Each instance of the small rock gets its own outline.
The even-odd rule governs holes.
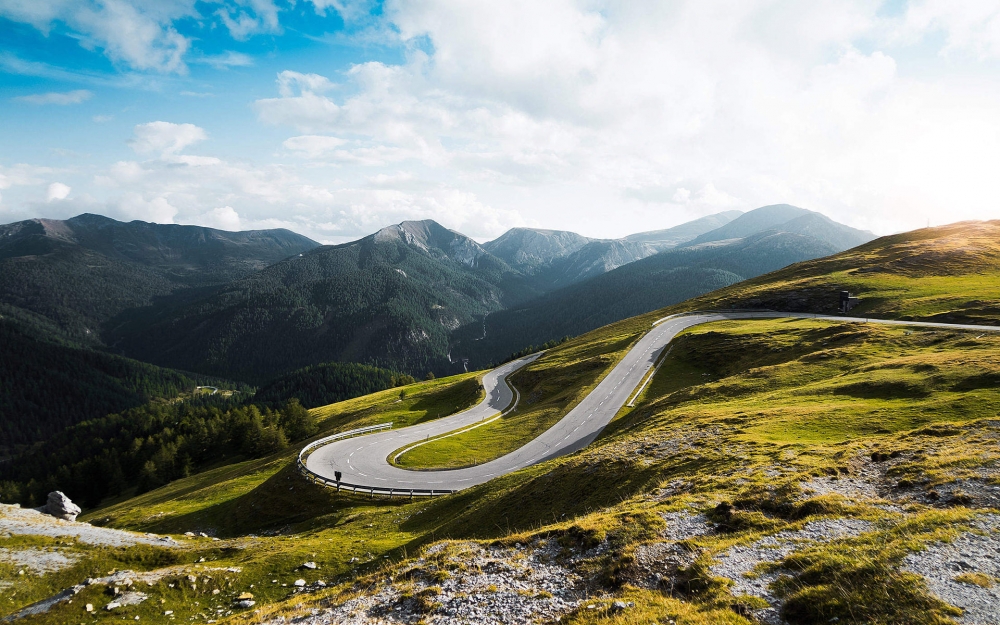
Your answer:
[[[206,561],[204,557],[200,557],[197,562],[200,563],[202,563]]]
[[[236,598],[237,601],[248,600],[252,600],[255,596],[251,593],[249,592],[245,592],[241,594]]]
[[[631,602],[626,603],[625,601],[617,600],[612,603],[611,610],[613,612],[618,612],[626,610],[628,608],[633,606],[635,603]]]
[[[235,605],[240,608],[249,608],[255,605],[255,600],[243,600],[241,601],[237,601]]]
[[[65,494],[60,491],[52,491],[48,496],[46,505],[44,507],[43,511],[52,516],[68,521],[74,521],[81,512],[81,508],[72,502]]]
[[[302,568],[311,569],[315,569],[317,568],[317,564],[312,561],[308,561],[310,562],[306,562],[301,565]]]
[[[185,532],[184,535],[188,537],[194,537],[195,535],[193,532],[189,531],[187,532]]]
[[[105,605],[105,609],[109,611],[113,610],[119,607],[121,607],[121,604],[117,602],[113,601]]]
[[[298,579],[294,582],[294,586],[299,587],[303,587],[307,584],[306,583],[304,579]]]
[[[198,535],[202,537],[208,538],[208,536],[207,534],[203,532],[199,532],[199,534]]]
[[[89,603],[85,605],[85,608],[86,612],[92,612],[94,611],[94,607],[93,604]]]
[[[162,615],[169,616],[173,614],[173,611],[171,610],[165,610]]]
[[[221,591],[218,589],[213,589],[212,594],[212,595],[216,595],[220,594]]]

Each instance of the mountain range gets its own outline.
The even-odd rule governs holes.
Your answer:
[[[155,299],[223,284],[249,275],[287,257],[313,249],[320,244],[285,229],[231,232],[196,226],[155,224],[138,221],[123,223],[100,215],[85,214],[66,220],[33,219],[0,226],[0,311],[73,339],[98,344],[105,324],[122,311],[152,305]]]
[[[294,370],[327,362],[358,362],[418,376],[450,373],[498,361],[513,352],[677,302],[796,262],[826,256],[875,238],[810,211],[785,204],[748,211],[719,213],[664,230],[639,233],[619,239],[595,239],[564,231],[518,228],[483,244],[430,220],[399,223],[347,244],[323,245],[283,229],[231,233],[202,227],[117,221],[89,213],[65,221],[37,219],[0,226],[0,323],[16,327],[18,339],[48,342],[48,365],[34,368],[62,381],[93,348],[129,371],[142,364],[138,378],[172,381],[111,391],[99,382],[84,393],[104,398],[89,402],[101,410],[175,392],[178,381],[210,376],[259,385]],[[44,414],[45,374],[15,403],[26,416]]]

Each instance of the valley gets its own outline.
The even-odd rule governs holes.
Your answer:
[[[73,522],[51,530],[30,512],[0,506],[0,529],[6,532],[0,577],[15,594],[2,608],[7,616],[90,577],[96,580],[29,618],[34,622],[186,619],[196,622],[408,623],[456,620],[709,623],[990,623],[998,579],[1000,482],[996,481],[999,341],[988,287],[1000,271],[991,221],[889,236],[825,258],[799,263],[683,302],[625,318],[548,347],[542,354],[503,365],[519,398],[516,411],[490,421],[515,395],[486,371],[416,381],[390,369],[304,369],[273,386],[275,402],[314,387],[333,393],[341,381],[369,378],[383,389],[308,410],[314,429],[298,442],[248,455],[237,448],[143,493],[126,490],[84,511],[85,526],[168,536],[154,545],[98,546],[67,534]],[[302,446],[338,432],[390,422],[394,429],[339,444],[387,473],[360,475],[393,478],[398,471],[458,493],[433,498],[385,497],[383,491],[342,492],[310,482],[295,467]],[[485,419],[488,425],[410,450],[391,468],[387,458],[418,439],[399,436],[444,434]],[[346,453],[321,446],[307,459],[311,469],[330,470]],[[832,314],[840,289],[862,296],[849,318]],[[143,600],[111,607],[115,588],[144,595]],[[484,472],[467,484],[445,484],[463,471]],[[739,307],[779,312],[690,313]],[[79,426],[70,426],[62,441],[81,439]],[[292,432],[290,417],[276,417],[276,426]],[[968,565],[961,573],[948,567],[957,557]]]

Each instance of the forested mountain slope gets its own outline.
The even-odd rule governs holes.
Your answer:
[[[319,365],[306,367],[289,373],[270,381],[259,388],[253,398],[255,402],[271,405],[278,405],[295,398],[306,408],[313,408],[415,382],[413,377],[390,370],[354,363],[324,363]]]
[[[155,298],[191,288],[222,284],[248,275],[280,260],[316,247],[318,243],[286,230],[228,232],[197,226],[155,224],[138,221],[125,223],[97,215],[85,214],[66,220],[35,219],[0,226],[0,303],[46,318],[67,337],[92,343],[99,341],[103,324],[125,310],[151,304]]]
[[[190,392],[196,384],[209,382],[192,376],[118,356],[76,346],[57,340],[46,340],[7,319],[0,319],[0,456],[12,447],[44,440],[63,429],[79,422],[138,406],[156,398],[173,398],[184,392]]]
[[[178,368],[255,381],[318,362],[349,361],[373,364],[410,372],[461,370],[460,364],[449,361],[449,335],[454,328],[538,294],[521,275],[473,241],[432,221],[401,223],[349,244],[321,247],[234,282],[202,300],[166,312],[151,322],[146,317],[121,325],[114,337],[114,347],[136,358]]]

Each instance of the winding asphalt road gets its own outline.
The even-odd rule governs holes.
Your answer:
[[[473,425],[493,416],[510,405],[515,394],[506,382],[507,376],[541,356],[537,354],[508,363],[486,374],[482,381],[488,397],[480,404],[464,412],[424,424],[334,442],[316,449],[305,459],[308,470],[332,482],[336,471],[341,471],[343,483],[366,489],[406,491],[410,489],[432,489],[436,491],[456,491],[485,482],[495,477],[584,448],[594,440],[628,400],[673,338],[682,331],[693,326],[716,321],[755,318],[810,318],[840,322],[871,323],[993,332],[1000,332],[1000,326],[987,326],[869,319],[854,317],[769,312],[723,313],[706,312],[668,317],[657,321],[649,332],[643,336],[589,395],[547,431],[515,451],[487,463],[463,469],[427,471],[406,470],[391,465],[386,458],[396,449]]]

